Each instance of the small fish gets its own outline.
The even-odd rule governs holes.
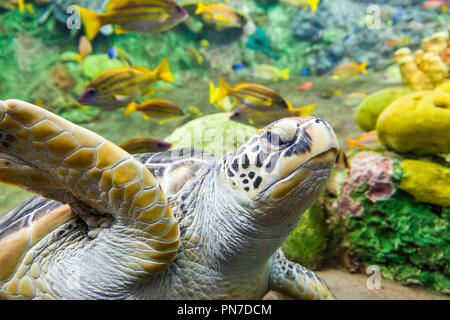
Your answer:
[[[271,123],[280,119],[288,117],[305,117],[310,116],[316,105],[312,104],[307,106],[295,109],[285,110],[278,110],[263,112],[254,110],[249,108],[245,105],[241,105],[234,111],[230,117],[230,120],[249,125],[253,126],[257,128],[261,128],[265,127]]]
[[[375,130],[368,132],[364,133],[356,139],[345,138],[349,145],[348,147],[348,151],[350,151],[357,147],[357,149],[361,151],[365,150],[376,151],[383,150],[384,148],[379,141],[376,130]]]
[[[245,69],[245,65],[242,63],[238,63],[231,66],[232,70],[237,71]]]
[[[210,45],[209,41],[205,39],[204,39],[200,41],[200,45],[205,48],[209,47]]]
[[[411,39],[408,35],[404,35],[393,39],[386,40],[385,42],[386,46],[393,47],[403,47],[408,45],[411,43]]]
[[[43,106],[43,102],[44,102],[42,98],[40,98],[34,101],[36,102],[32,103],[37,106],[41,107]]]
[[[162,152],[166,151],[171,148],[171,144],[163,140],[157,138],[144,136],[142,137],[137,137],[129,140],[119,145],[124,150],[131,154],[135,154],[153,152]]]
[[[306,68],[301,70],[300,75],[305,76],[307,76],[311,74],[311,68],[309,67]]]
[[[360,72],[363,74],[367,74],[366,68],[367,64],[367,62],[363,62],[363,63],[359,65],[359,64],[353,61],[352,62],[348,62],[342,63],[335,68],[332,72],[332,78],[334,79],[338,79],[343,77],[352,76],[352,77],[357,76]]]
[[[342,91],[333,87],[330,87],[329,89],[332,94],[335,95],[340,96],[342,95]]]
[[[112,46],[107,52],[109,59],[114,59],[116,58],[123,62],[125,64],[130,66],[132,65],[130,56],[122,49],[116,46]]]
[[[19,12],[23,12],[27,11],[32,14],[35,12],[32,4],[26,4],[24,0],[18,0],[18,8]]]
[[[79,54],[77,55],[77,59],[78,63],[81,63],[92,51],[92,45],[90,41],[84,36],[81,36],[79,40]]]
[[[147,100],[140,104],[132,103],[128,105],[124,112],[124,116],[136,112],[142,112],[144,119],[169,119],[183,117],[184,115],[183,111],[176,104],[169,100],[162,98],[152,98]]]
[[[288,68],[283,70],[281,70],[273,66],[265,64],[263,64],[258,66],[250,71],[250,74],[258,78],[268,80],[272,80],[276,82],[281,78],[288,80],[289,78],[289,70]]]
[[[281,0],[279,1],[296,7],[303,8],[305,8],[309,6],[314,13],[317,9],[320,0]]]
[[[188,106],[187,109],[191,114],[193,114],[198,117],[201,117],[203,114],[198,107],[194,106]]]
[[[170,70],[168,59],[164,58],[160,65],[153,71],[145,67],[135,66],[128,66],[113,68],[105,71],[93,79],[83,92],[78,101],[82,104],[91,106],[104,107],[123,107],[128,105],[140,97],[150,95],[155,91],[149,86],[157,81],[163,81],[172,82],[175,80]]]
[[[350,106],[356,106],[360,104],[363,100],[367,98],[367,94],[360,92],[351,92],[353,93],[346,94],[343,101],[345,105]]]
[[[185,46],[185,49],[186,53],[195,59],[198,65],[202,65],[204,60],[204,59],[200,52],[195,47],[189,46]]]
[[[203,14],[204,19],[209,22],[214,24],[220,28],[241,28],[242,24],[238,15],[234,10],[222,4],[218,4],[212,3],[206,5],[202,2],[198,2],[197,8],[195,12],[196,15]]]
[[[289,109],[289,103],[273,90],[265,86],[253,83],[239,83],[232,88],[227,84],[223,78],[220,78],[219,86],[214,96],[210,97],[210,101],[221,101],[226,97],[231,95],[238,101],[248,106],[249,108],[261,111],[269,111],[275,109]]]
[[[422,8],[425,9],[437,9],[441,8],[443,10],[447,10],[445,9],[449,6],[449,2],[445,0],[429,0],[422,3]]]
[[[301,91],[299,92],[311,90],[314,86],[312,82],[305,82],[303,83],[297,87],[297,91]]]
[[[97,13],[82,7],[78,6],[88,40],[94,39],[103,25],[111,24],[116,25],[115,32],[118,34],[133,32],[139,32],[155,34],[169,30],[188,18],[188,12],[172,0],[111,0],[105,8],[106,13]]]

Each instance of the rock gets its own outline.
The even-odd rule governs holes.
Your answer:
[[[71,89],[75,84],[76,81],[74,77],[70,72],[68,68],[65,64],[59,63],[50,71],[50,77],[52,80],[54,85],[58,87],[61,91],[67,91]]]
[[[102,72],[109,69],[123,66],[123,64],[120,60],[116,59],[110,59],[107,54],[98,54],[94,55],[91,55],[87,57],[82,61],[81,66],[82,72],[82,76],[90,80],[97,76]]]
[[[376,122],[381,112],[390,104],[398,98],[407,94],[411,92],[411,90],[406,88],[400,87],[391,88],[383,89],[369,95],[357,108],[355,115],[355,120],[359,127],[366,132],[374,130],[376,126]]]
[[[399,152],[410,152],[420,154],[442,154],[450,153],[450,94],[438,91],[419,91],[404,96],[396,100],[387,107],[380,115],[377,121],[376,128],[380,142],[387,147]]]
[[[220,156],[232,151],[245,142],[256,133],[257,129],[253,127],[245,125],[229,120],[230,113],[219,113],[201,117],[187,123],[181,127],[176,129],[172,134],[163,140],[172,143],[172,149],[190,147],[206,151],[213,154]]]
[[[301,264],[312,269],[317,269],[321,267],[324,257],[324,253],[327,246],[327,234],[328,232],[322,205],[317,201],[310,209],[305,212],[299,225],[284,243],[282,247],[283,251],[288,259]]]
[[[400,188],[413,196],[418,200],[424,202],[444,206],[450,206],[450,169],[441,165],[427,161],[415,160],[405,160],[399,164],[403,171]]]
[[[344,182],[339,207],[339,211],[341,215],[362,216],[364,209],[363,200],[368,199],[372,204],[377,201],[389,199],[395,191],[395,187],[392,180],[392,176],[394,173],[394,166],[395,160],[375,153],[367,152],[362,152],[352,158],[349,172],[347,177]]]

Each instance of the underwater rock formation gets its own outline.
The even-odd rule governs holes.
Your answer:
[[[396,100],[387,107],[380,115],[377,121],[376,128],[378,137],[382,144],[389,148],[399,152],[411,152],[419,154],[443,154],[450,153],[450,94],[436,90],[434,91],[422,91],[410,93]]]
[[[358,107],[354,117],[356,122],[361,129],[367,132],[375,129],[378,117],[385,108],[394,101],[398,98],[407,94],[411,92],[411,90],[407,88],[401,87],[393,87],[380,90],[369,95]]]
[[[55,86],[57,86],[60,90],[64,91],[68,91],[69,90],[74,86],[76,81],[74,77],[70,72],[68,68],[65,64],[59,63],[50,71],[50,77],[52,80]]]
[[[325,258],[325,251],[327,247],[328,238],[327,237],[328,231],[323,206],[320,202],[318,202],[305,212],[299,225],[284,243],[282,247],[285,254],[290,260],[294,261],[314,270],[320,269],[321,268]]]
[[[107,54],[94,54],[96,55],[91,55],[87,57],[82,61],[81,65],[82,75],[87,79],[92,79],[99,74],[104,71],[112,68],[119,67],[123,66],[123,64],[120,60],[116,59],[110,59]]]
[[[325,217],[335,225],[328,224],[328,237],[338,242],[334,248],[335,255],[351,272],[363,272],[368,265],[379,265],[384,278],[394,279],[404,284],[415,284],[431,288],[442,293],[450,294],[450,277],[447,266],[450,262],[449,247],[450,213],[448,184],[449,178],[448,168],[428,161],[416,160],[403,160],[399,155],[362,152],[350,159],[350,170],[337,172],[328,185],[325,200]]]
[[[169,136],[163,139],[172,144],[172,149],[184,148],[189,147],[203,150],[216,155],[221,156],[234,150],[254,134],[258,131],[253,127],[238,123],[229,119],[231,113],[218,113],[198,118],[187,123],[183,126],[178,128]]]
[[[450,207],[450,168],[439,164],[428,161],[416,160],[403,160],[400,164],[403,174],[399,187],[413,196],[419,201],[434,204],[445,207]]]

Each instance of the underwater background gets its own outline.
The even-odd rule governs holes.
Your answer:
[[[216,100],[220,77],[231,86],[241,82],[255,82],[269,87],[281,95],[299,115],[311,115],[325,119],[335,130],[347,159],[339,163],[323,196],[305,215],[300,225],[285,243],[283,248],[288,258],[318,271],[336,292],[337,298],[391,298],[422,299],[447,298],[450,293],[450,157],[450,53],[448,1],[396,0],[387,1],[353,0],[203,0],[205,6],[223,4],[228,8],[228,21],[215,19],[213,7],[199,14],[199,1],[176,1],[190,16],[163,33],[152,34],[133,32],[123,34],[107,25],[92,39],[85,38],[86,25],[73,18],[72,4],[103,13],[109,1],[41,0],[0,0],[0,100],[19,99],[41,106],[108,139],[118,145],[137,137],[153,137],[153,141],[170,143],[172,148],[195,147],[220,155],[233,150],[261,127],[286,115],[259,112],[246,118],[236,113],[240,106],[231,99]],[[167,56],[174,81],[156,81],[150,96],[136,99],[136,109],[125,115],[123,108],[84,105],[78,101],[91,81],[106,70],[131,65],[156,69]],[[384,279],[397,281],[382,283],[384,293],[371,292],[348,297],[343,287],[365,286],[366,276],[353,278],[348,272],[365,274],[370,265],[379,266]],[[0,185],[0,215],[31,197],[30,193],[12,187]],[[145,103],[150,98],[167,98],[174,114],[160,118],[151,110],[146,113]],[[218,137],[234,131],[239,133],[239,137],[221,139],[221,145],[208,137]],[[204,138],[192,140],[194,131],[201,131]],[[395,284],[417,287],[412,291],[405,291]]]

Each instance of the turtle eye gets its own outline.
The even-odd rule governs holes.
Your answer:
[[[278,147],[280,148],[285,146],[293,142],[296,136],[296,130],[289,130],[289,128],[273,127],[275,128],[272,128],[266,132],[265,137],[268,143],[273,147]]]

